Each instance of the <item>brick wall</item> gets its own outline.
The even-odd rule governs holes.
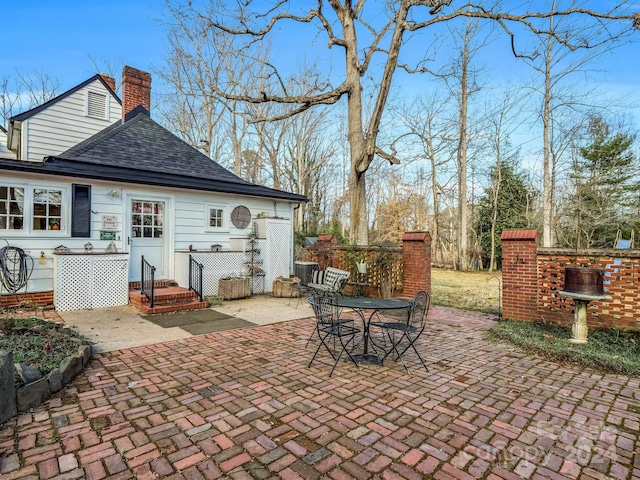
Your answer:
[[[503,317],[529,321],[542,320],[571,326],[574,316],[574,302],[569,298],[558,296],[557,291],[564,288],[564,268],[571,267],[597,268],[604,270],[604,282],[605,294],[611,296],[612,300],[591,302],[588,307],[588,323],[590,327],[611,328],[640,328],[640,250],[595,249],[585,250],[547,248],[537,247],[535,231],[514,230],[503,232]]]
[[[573,320],[573,303],[571,299],[559,296],[556,292],[564,287],[564,268],[569,267],[595,268],[604,270],[604,284],[605,294],[611,296],[612,300],[590,302],[588,306],[588,323],[590,327],[608,328],[612,327],[627,328],[636,328],[640,326],[640,251],[624,250],[579,250],[539,248],[537,254],[539,273],[538,312],[541,317],[556,323],[570,324]]]
[[[431,292],[431,238],[428,232],[412,232],[404,234],[402,246],[385,249],[391,251],[393,258],[391,269],[392,289],[392,296],[401,296],[410,297],[420,290]],[[329,266],[346,270],[351,272],[350,282],[356,278],[366,281],[369,285],[368,294],[375,297],[381,293],[382,274],[376,266],[375,258],[382,249],[378,247],[346,247],[339,244],[335,238],[330,235],[324,235],[319,237],[316,245],[302,252],[300,260],[318,262],[320,268],[324,269]],[[359,278],[353,261],[349,257],[357,256],[364,259],[368,265],[367,273],[363,278]]]
[[[7,294],[0,295],[0,307],[7,307],[18,306],[22,304],[45,306],[52,305],[53,303],[53,291],[41,292],[22,294],[17,295]]]

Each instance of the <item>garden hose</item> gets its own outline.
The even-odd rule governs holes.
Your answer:
[[[26,286],[33,270],[34,264],[33,258],[27,254],[23,249],[16,247],[10,246],[7,241],[7,246],[0,248],[0,284],[10,293],[14,294]]]

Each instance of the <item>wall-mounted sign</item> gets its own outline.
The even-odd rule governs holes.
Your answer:
[[[101,232],[100,230],[100,240],[116,240],[116,236],[117,232],[113,231],[106,231],[102,230]]]
[[[114,215],[102,215],[101,220],[101,230],[116,230],[117,224],[117,217]]]

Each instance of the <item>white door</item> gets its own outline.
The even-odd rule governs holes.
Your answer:
[[[166,202],[155,200],[132,199],[129,204],[129,214],[130,230],[129,234],[130,250],[129,275],[130,281],[141,281],[141,259],[142,255],[147,262],[156,268],[155,279],[165,278],[166,254],[167,250],[166,241],[168,234],[165,224]]]

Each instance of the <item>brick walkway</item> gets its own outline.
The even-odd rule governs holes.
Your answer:
[[[389,479],[612,478],[640,478],[640,394],[639,379],[562,366],[486,341],[486,331],[494,322],[481,314],[434,307],[430,314],[430,336],[422,339],[422,352],[431,365],[429,373],[414,366],[410,379],[400,365],[354,367],[342,362],[330,379],[326,365],[306,367],[312,348],[304,349],[312,324],[310,319],[194,337],[184,340],[96,355],[90,364],[66,389],[33,412],[9,421],[0,428],[0,472],[2,480],[16,478],[187,478],[267,478],[302,479],[385,478]]]

